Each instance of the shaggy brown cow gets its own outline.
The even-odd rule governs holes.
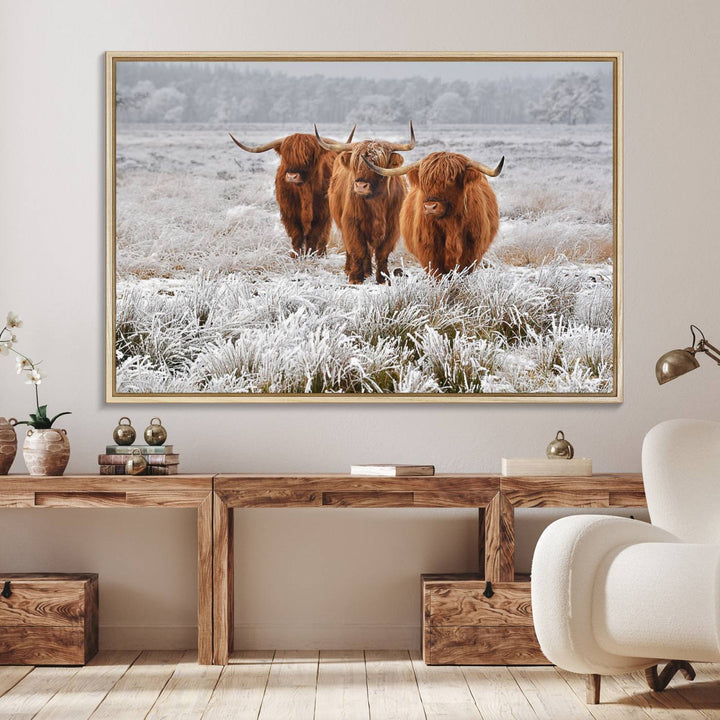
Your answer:
[[[475,269],[497,233],[499,222],[499,215],[496,197],[485,176],[495,177],[500,174],[504,163],[504,156],[496,168],[492,169],[463,155],[449,152],[435,152],[412,164],[397,168],[388,168],[365,161],[380,176],[396,177],[407,173],[410,183],[410,191],[403,204],[400,219],[401,231],[406,246],[418,259],[429,274],[445,274],[453,270]]]
[[[393,143],[376,140],[370,140],[353,143],[329,143],[320,138],[315,127],[316,136],[321,147],[341,153],[335,161],[329,189],[329,200],[332,217],[342,235],[346,251],[345,271],[351,284],[362,284],[365,278],[372,274],[372,254],[375,258],[377,283],[384,283],[388,275],[388,256],[395,246],[399,237],[399,214],[407,189],[405,179],[398,177],[380,178],[366,166],[363,160],[368,159],[381,168],[396,168],[403,164],[403,158],[396,152],[413,149],[415,142],[414,131],[410,122],[410,141],[406,143]]]
[[[314,135],[298,133],[256,147],[245,145],[229,134],[235,144],[247,152],[260,153],[273,149],[280,155],[281,161],[277,171],[275,184],[276,196],[282,222],[291,240],[293,256],[314,252],[320,255],[325,255],[331,223],[327,196],[329,184],[336,153],[320,147]],[[352,128],[348,141],[352,140],[356,128]],[[328,139],[329,143],[336,142]]]

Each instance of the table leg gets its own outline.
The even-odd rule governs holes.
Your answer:
[[[213,538],[212,528],[213,524],[213,502],[212,493],[209,493],[198,507],[198,663],[202,665],[212,665],[213,631],[213,614],[212,599],[213,595],[212,556],[213,552],[212,548]]]
[[[213,531],[214,545],[213,570],[213,625],[214,631],[213,664],[228,665],[229,654],[233,648],[234,620],[234,567],[233,548],[234,510],[225,503],[217,493],[213,493],[214,499],[213,503],[214,513]]]
[[[484,514],[485,535],[484,540],[485,562],[484,561],[485,579],[494,582],[512,582],[514,578],[514,555],[515,549],[514,526],[514,508],[505,495],[498,492],[485,509]]]
[[[485,523],[485,515],[486,508],[481,506],[478,510],[479,514],[478,533],[478,572],[481,578],[485,578],[485,536],[486,532]]]

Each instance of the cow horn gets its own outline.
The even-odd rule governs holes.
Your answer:
[[[414,148],[416,143],[412,121],[410,121],[410,141],[407,143],[397,143],[391,144],[391,149],[394,151],[408,151]]]
[[[327,138],[320,137],[316,124],[314,124],[315,135],[320,146],[324,149],[336,152],[340,152],[350,150],[354,147],[350,141],[353,137],[356,126],[353,127],[347,142],[343,143]]]
[[[468,165],[477,169],[484,174],[491,177],[495,177],[499,175],[503,168],[505,158],[503,156],[497,166],[493,169],[490,168],[477,161],[469,160]]]
[[[230,136],[236,145],[237,145],[242,149],[248,152],[255,153],[260,153],[265,152],[271,149],[277,149],[285,138],[280,138],[266,144],[258,146],[249,146],[244,144],[239,141],[229,132]]]
[[[420,161],[417,161],[408,165],[403,165],[399,167],[389,168],[383,168],[378,166],[373,163],[364,155],[361,155],[364,161],[373,171],[382,176],[390,177],[403,175],[408,173],[411,170],[419,165]]]

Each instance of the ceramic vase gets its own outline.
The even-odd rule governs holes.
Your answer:
[[[62,475],[68,463],[70,454],[70,446],[66,431],[62,429],[37,429],[30,427],[27,432],[23,445],[23,454],[28,471],[32,476],[58,476]]]
[[[7,475],[17,453],[17,437],[12,422],[0,416],[0,475]]]

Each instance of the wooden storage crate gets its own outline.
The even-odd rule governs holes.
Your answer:
[[[0,574],[0,665],[84,665],[98,652],[98,574],[59,574],[37,573],[33,574]]]
[[[489,590],[485,580],[476,574],[454,574],[432,575],[424,574],[422,578],[423,608],[423,660],[430,665],[527,665],[550,664],[541,651],[534,631],[531,607],[529,576],[515,575],[515,582],[492,583]],[[490,597],[485,596],[486,588]]]

